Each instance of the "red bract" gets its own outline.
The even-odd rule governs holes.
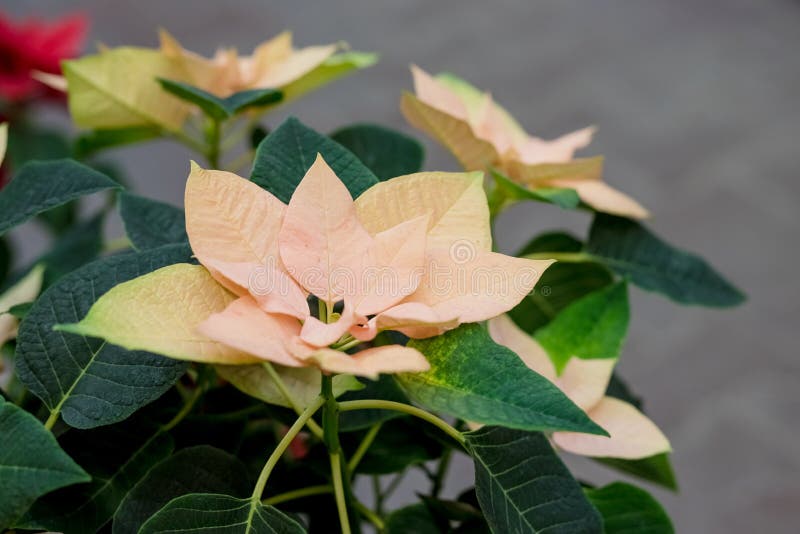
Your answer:
[[[37,18],[32,18],[22,21],[12,21],[6,14],[0,13],[0,98],[13,102],[18,102],[40,97],[54,96],[58,94],[33,78],[31,72],[36,71],[57,74],[61,73],[60,60],[73,57],[79,53],[88,29],[88,19],[82,15],[71,15],[52,22],[47,22]]]

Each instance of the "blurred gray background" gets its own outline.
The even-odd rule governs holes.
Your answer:
[[[646,399],[646,409],[672,440],[680,494],[653,490],[670,511],[680,533],[797,532],[800,527],[800,357],[793,328],[800,326],[797,246],[800,142],[800,3],[792,0],[733,0],[650,2],[575,1],[523,2],[349,0],[333,2],[91,0],[66,2],[4,0],[3,8],[15,13],[57,14],[78,9],[92,17],[91,42],[155,46],[158,26],[170,29],[188,48],[210,54],[216,45],[232,45],[247,54],[256,43],[288,27],[301,46],[347,40],[354,49],[381,52],[379,65],[312,94],[269,118],[273,127],[289,112],[322,132],[355,121],[371,121],[396,127],[420,137],[428,147],[427,169],[456,170],[454,159],[404,124],[398,109],[399,91],[410,86],[409,62],[431,71],[449,70],[489,90],[534,134],[552,137],[589,124],[599,124],[599,133],[587,154],[606,154],[608,181],[637,198],[655,214],[650,226],[672,243],[701,253],[749,294],[750,302],[738,309],[722,311],[679,307],[656,295],[633,289],[633,320],[620,371]],[[180,204],[190,153],[166,142],[119,150],[112,155],[124,164],[140,193]],[[584,234],[589,217],[538,204],[522,204],[501,217],[498,239],[503,250],[512,250],[536,232],[563,227]],[[610,472],[579,459],[569,459],[580,476],[602,482],[612,479]],[[447,492],[455,495],[473,476],[468,461],[456,463]],[[30,228],[17,237],[31,256],[42,243]],[[412,478],[398,499],[407,498],[423,478]]]

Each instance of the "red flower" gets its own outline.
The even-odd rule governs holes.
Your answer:
[[[79,53],[88,29],[88,19],[82,15],[72,15],[49,23],[36,18],[15,22],[0,12],[0,98],[13,102],[25,101],[40,96],[53,96],[58,94],[30,76],[32,71],[39,71],[55,74],[61,74],[60,63],[62,59],[74,57]]]

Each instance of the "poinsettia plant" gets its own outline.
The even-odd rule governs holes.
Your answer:
[[[101,244],[98,229],[110,212],[107,205],[31,266],[12,265],[7,255],[0,256],[0,334],[5,364],[0,402],[0,529],[65,532],[345,532],[672,532],[671,522],[656,499],[626,480],[599,487],[574,477],[561,458],[565,452],[591,457],[612,470],[675,490],[668,439],[616,371],[629,324],[628,288],[634,285],[687,305],[722,307],[740,304],[744,296],[700,257],[669,245],[646,228],[647,209],[602,180],[602,157],[576,158],[574,153],[591,143],[592,127],[550,141],[531,136],[490,96],[451,74],[432,76],[413,66],[414,91],[403,94],[400,107],[410,123],[442,143],[464,168],[462,173],[424,170],[422,144],[405,134],[372,124],[349,125],[326,136],[292,117],[278,126],[269,122],[269,112],[303,93],[375,62],[375,55],[349,51],[341,44],[295,48],[288,32],[266,41],[247,57],[225,48],[209,59],[188,51],[164,31],[159,48],[110,47],[63,64],[63,74],[38,78],[66,94],[73,119],[83,130],[75,144],[83,155],[162,136],[196,149],[200,163],[186,161],[184,208],[143,197],[88,163],[68,159],[28,162],[0,194],[0,236],[39,215],[93,193],[109,194],[124,224],[125,236]],[[525,199],[594,214],[586,238],[544,228],[513,256],[493,250],[493,219],[509,205]],[[452,458],[461,454],[474,462],[474,485],[444,488]],[[417,469],[430,480],[400,505],[388,500],[404,476]]]

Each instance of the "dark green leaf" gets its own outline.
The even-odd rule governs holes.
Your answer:
[[[152,126],[139,126],[133,127],[116,129],[96,130],[84,133],[78,137],[75,143],[75,157],[83,159],[95,154],[105,149],[117,147],[149,140],[159,137],[163,134],[162,129]]]
[[[44,287],[50,286],[63,276],[91,261],[95,260],[102,250],[102,237],[105,214],[101,213],[94,217],[70,228],[56,241],[54,247],[34,263],[46,265]]]
[[[622,276],[627,277],[635,284],[645,289],[659,292],[680,303],[719,307],[735,306],[743,302],[745,298],[743,294],[726,280],[701,258],[695,255],[671,246],[650,232],[640,223],[627,219],[604,214],[597,214],[591,227],[587,250],[589,254],[607,265]]]
[[[30,122],[20,121],[14,121],[8,140],[8,147],[6,158],[12,169],[18,169],[26,163],[32,160],[50,160],[70,157],[71,153],[70,143],[66,134],[56,130],[45,128]]]
[[[583,243],[572,235],[565,232],[556,231],[541,234],[535,237],[514,255],[520,257],[531,254],[553,252],[580,252],[583,248]]]
[[[565,209],[572,209],[576,207],[580,204],[580,199],[575,190],[566,188],[560,188],[540,187],[533,190],[518,184],[497,170],[492,170],[491,173],[495,180],[496,185],[503,195],[508,200],[531,200],[554,204]]]
[[[494,342],[482,325],[469,324],[450,331],[441,336],[420,340],[413,340],[407,345],[422,351],[432,368],[424,373],[403,373],[395,376],[410,398],[434,410],[479,423],[531,430],[567,430],[605,435],[603,430],[594,423],[551,382],[528,368],[514,352]]]
[[[182,209],[158,201],[127,193],[121,193],[119,202],[121,215],[127,236],[138,250],[144,250],[158,247],[163,245],[184,243],[188,242],[185,226],[185,215]]]
[[[626,282],[621,282],[591,293],[573,302],[566,307],[549,323],[537,331],[535,336],[552,360],[558,372],[563,370],[570,358],[575,357],[586,359],[610,359],[619,357],[627,331],[629,319],[629,309]]]
[[[252,483],[246,467],[236,457],[213,447],[202,445],[182,450],[166,459],[149,471],[124,498],[114,516],[113,534],[136,534],[145,522],[174,498],[191,493],[218,492],[238,497],[247,497],[252,490]]]
[[[0,530],[11,527],[16,519],[24,513],[38,497],[62,487],[90,480],[90,476],[61,449],[53,436],[35,417],[0,397],[0,482]]]
[[[668,516],[660,504],[648,492],[629,484],[617,482],[600,488],[586,490],[586,495],[600,513],[603,519],[604,530],[605,534],[674,534],[674,529]]]
[[[417,503],[397,510],[393,512],[386,518],[385,525],[385,534],[440,534],[443,532],[438,526],[435,518],[427,506],[423,503]]]
[[[529,533],[603,533],[601,517],[584,495],[580,485],[572,476],[552,448],[547,438],[541,433],[528,432],[498,427],[485,427],[477,431],[466,434],[467,444],[475,462],[476,491],[482,510],[493,532],[502,533],[510,532]]]
[[[55,160],[51,161],[36,161],[25,164],[19,171],[13,180],[0,191],[0,235],[38,214],[64,204],[74,199],[100,191],[111,189],[121,189],[118,184],[103,174],[72,160]]]
[[[644,480],[658,484],[672,490],[678,490],[677,483],[669,456],[666,452],[646,458],[635,460],[629,460],[614,458],[593,458],[598,462],[616,470],[639,477]]]
[[[143,525],[138,534],[153,534],[166,532],[179,533],[206,533],[211,532],[231,534],[239,533],[246,534],[303,534],[306,530],[297,522],[273,507],[259,504],[253,506],[250,499],[243,499],[221,494],[189,494],[174,499]]]
[[[159,397],[184,373],[185,363],[141,351],[128,351],[100,340],[52,330],[55,325],[73,323],[82,319],[96,300],[113,286],[164,266],[187,261],[191,254],[186,246],[172,245],[141,253],[125,253],[96,261],[62,278],[39,298],[26,318],[21,324],[17,343],[16,362],[19,378],[28,389],[41,399],[53,415],[60,412],[67,424],[80,428],[91,428],[123,420],[142,406]]]
[[[111,519],[125,495],[144,477],[151,468],[173,452],[173,442],[171,436],[143,415],[122,423],[86,432],[66,432],[61,439],[62,447],[93,477],[90,483],[59,490],[37,501],[16,527],[24,529],[42,529],[70,534],[94,533]]]
[[[282,125],[263,140],[256,151],[254,165],[251,175],[251,180],[273,194],[283,202],[288,203],[295,189],[320,153],[326,162],[347,187],[354,199],[368,188],[378,182],[377,177],[352,153],[338,143],[306,126],[295,118],[289,118]]]
[[[370,124],[356,124],[338,130],[330,134],[331,138],[352,152],[381,180],[386,180],[390,178],[419,172],[422,168],[424,157],[424,150],[421,144],[414,139],[400,132],[376,125]]]
[[[363,380],[364,388],[360,390],[347,392],[339,398],[340,401],[363,400],[374,399],[405,403],[408,403],[408,398],[389,375],[381,375],[378,381]],[[367,429],[375,423],[387,421],[402,416],[402,413],[391,410],[382,410],[370,409],[368,410],[355,410],[341,413],[339,421],[340,431],[345,432]]]
[[[270,89],[256,89],[239,92],[225,98],[219,97],[201,89],[185,83],[164,79],[158,79],[163,89],[180,98],[196,105],[207,115],[217,121],[222,121],[248,108],[255,107],[261,107],[276,103],[282,100],[283,96],[282,91]]]

